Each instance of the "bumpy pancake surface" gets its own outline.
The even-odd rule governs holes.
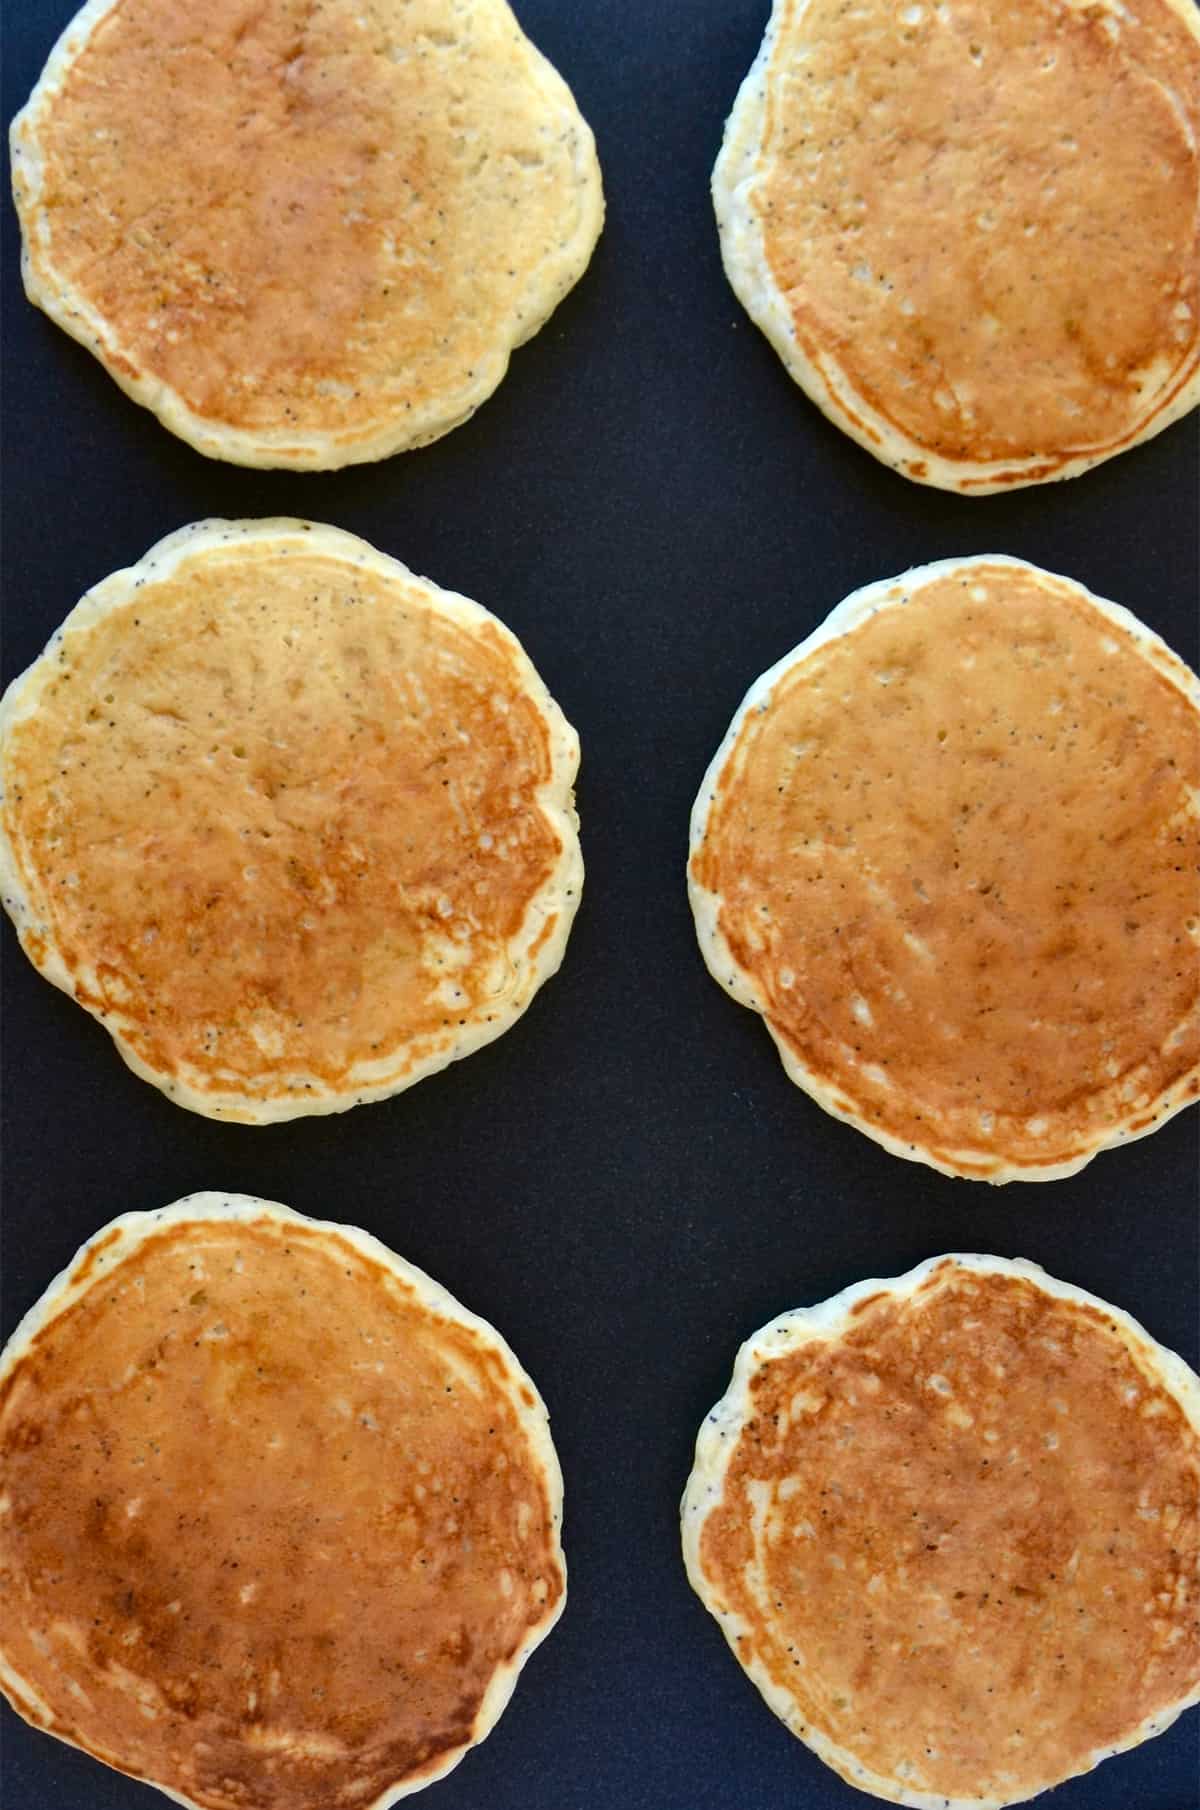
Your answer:
[[[1200,681],[1132,615],[1069,581],[1000,555],[934,564],[853,594],[815,633],[752,686],[705,778],[693,812],[689,885],[701,948],[712,973],[739,1001],[763,1013],[792,1080],[894,1152],[951,1173],[999,1181],[1068,1175],[1103,1147],[1151,1131],[1200,1092]]]
[[[205,0],[201,18],[187,0],[91,0],[65,30],[12,134],[14,188],[23,236],[27,294],[99,357],[124,389],[202,453],[248,465],[331,468],[430,442],[467,418],[503,378],[511,350],[535,333],[588,264],[604,210],[592,136],[564,82],[522,34],[505,0]]]
[[[1200,19],[1192,0],[915,0],[857,0],[776,0],[762,48],[732,110],[712,183],[725,265],[734,290],[803,388],[838,425],[879,458],[916,480],[977,495],[1075,474],[1159,431],[1200,401]]]
[[[88,594],[0,705],[0,881],[26,951],[41,971],[104,1022],[129,1065],[189,1109],[254,1123],[334,1110],[393,1093],[500,1035],[560,963],[583,881],[572,795],[579,744],[514,636],[482,607],[430,584],[349,534],[303,522],[202,523],[172,536]]]
[[[780,1316],[741,1348],[730,1389],[702,1426],[681,1513],[689,1578],[773,1710],[827,1763],[864,1792],[927,1810],[990,1810],[1023,1800],[1162,1730],[1200,1696],[1200,1380],[1126,1314],[1022,1261],[957,1255],[927,1262],[899,1280],[863,1282],[817,1307]]]
[[[447,1772],[496,1723],[525,1659],[558,1619],[565,1598],[560,1476],[542,1401],[495,1330],[367,1234],[246,1197],[204,1195],[116,1220],[88,1243],[17,1329],[0,1364],[0,1686],[28,1721],[203,1810],[377,1810]]]

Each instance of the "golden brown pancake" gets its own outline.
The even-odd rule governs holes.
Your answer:
[[[1159,431],[1200,401],[1200,16],[1192,0],[980,0],[776,0],[763,45],[732,109],[712,185],[728,280],[798,382],[837,425],[887,464],[918,481],[977,495],[1076,474]]]
[[[126,1214],[94,1237],[19,1325],[0,1362],[0,1687],[27,1721],[202,1810],[378,1810],[443,1775],[496,1724],[525,1660],[559,1618],[565,1595],[559,1470],[541,1398],[498,1333],[368,1234],[247,1197],[197,1194],[156,1212]]]
[[[24,239],[24,277],[29,298],[96,354],[122,387],[201,453],[247,465],[328,468],[380,457],[436,439],[467,418],[503,378],[511,350],[535,333],[588,265],[604,210],[593,138],[563,80],[523,35],[504,0],[205,0],[199,25],[193,0],[90,0],[63,33],[12,132],[14,188]]]
[[[1000,555],[935,563],[857,592],[751,688],[704,780],[693,813],[689,885],[701,948],[713,976],[741,1002],[764,1014],[791,1080],[892,1151],[957,1176],[1031,1180],[1071,1174],[1102,1148],[1150,1132],[1200,1093],[1200,681],[1135,617],[1070,581]]]
[[[256,1123],[339,1109],[394,1093],[502,1034],[560,962],[583,883],[572,789],[579,743],[513,634],[480,605],[440,589],[347,533],[301,521],[203,522],[173,535],[90,592],[0,703],[0,874],[4,902],[35,965],[107,1025],[127,1063],[182,1105],[208,1115]]]
[[[729,1391],[702,1425],[682,1509],[684,1553],[690,1580],[770,1706],[818,1756],[863,1792],[926,1810],[991,1810],[1024,1800],[1161,1731],[1200,1696],[1200,1379],[1126,1314],[1022,1261],[959,1255],[930,1260],[897,1280],[863,1282],[816,1307],[782,1315],[741,1347]]]

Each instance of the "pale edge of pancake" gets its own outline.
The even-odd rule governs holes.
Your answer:
[[[735,99],[712,175],[712,193],[726,275],[745,311],[771,342],[790,375],[831,421],[878,459],[915,482],[974,495],[988,495],[1041,482],[1073,477],[1157,434],[1200,403],[1200,361],[1195,360],[1181,387],[1161,402],[1142,427],[1115,446],[984,463],[943,458],[875,411],[841,368],[832,349],[822,356],[801,344],[785,297],[769,268],[761,219],[752,203],[762,160],[770,63],[791,0],[775,0],[760,49]],[[1167,4],[1200,40],[1200,17],[1194,0],[1167,0]]]
[[[702,886],[694,877],[691,860],[703,841],[720,774],[750,713],[767,709],[775,684],[818,648],[849,633],[883,609],[906,606],[910,592],[939,579],[996,566],[1012,568],[1070,588],[1133,640],[1132,649],[1178,690],[1196,711],[1200,729],[1200,680],[1158,636],[1123,606],[1094,595],[1079,581],[1054,574],[1010,556],[997,554],[944,559],[865,586],[846,597],[814,632],[771,667],[751,686],[704,776],[691,815],[687,886],[701,951],[712,975],[735,1000],[764,1016],[789,1078],[830,1114],[848,1122],[898,1156],[924,1163],[952,1177],[962,1173],[952,1160],[945,1163],[909,1139],[896,1138],[859,1113],[840,1105],[835,1088],[812,1074],[770,1022],[767,1007],[750,974],[737,963],[720,928],[721,895]],[[991,1183],[1060,1179],[1078,1171],[1101,1150],[1150,1134],[1190,1103],[1186,1089],[1197,1069],[1183,1077],[1175,1089],[1148,1103],[1156,1118],[1136,1131],[1120,1122],[1077,1157],[1061,1164],[999,1164],[985,1179]],[[965,1149],[958,1155],[973,1166],[975,1180],[980,1160],[993,1161],[992,1153]],[[1135,1109],[1138,1116],[1148,1109],[1145,1101]]]
[[[190,1195],[158,1210],[122,1214],[92,1236],[19,1322],[0,1357],[0,1384],[6,1379],[33,1343],[36,1336],[165,1227],[204,1222],[253,1223],[264,1220],[303,1225],[346,1242],[367,1259],[385,1268],[412,1292],[422,1309],[473,1332],[501,1358],[505,1367],[508,1399],[546,1487],[553,1538],[552,1555],[563,1577],[563,1592],[541,1622],[530,1629],[510,1660],[498,1666],[483,1697],[470,1739],[417,1779],[391,1788],[364,1806],[362,1810],[384,1810],[444,1776],[492,1731],[511,1697],[524,1663],[561,1617],[566,1597],[566,1566],[561,1544],[563,1482],[544,1401],[506,1342],[490,1323],[466,1309],[443,1287],[370,1234],[354,1226],[310,1218],[282,1204],[249,1196],[205,1191]],[[53,1724],[53,1711],[9,1665],[0,1646],[0,1688],[22,1716],[43,1731],[124,1773],[120,1764],[83,1746]],[[204,1810],[201,1804],[153,1780],[145,1781],[188,1810]],[[532,1406],[522,1398],[522,1389],[528,1390]]]
[[[223,1120],[260,1124],[337,1111],[392,1096],[501,1036],[522,1015],[543,983],[559,969],[582,892],[584,872],[572,786],[579,766],[579,741],[513,632],[481,604],[437,586],[353,534],[325,525],[287,517],[246,521],[205,520],[184,527],[155,544],[135,566],[114,573],[85,594],[57,630],[38,659],[12,682],[0,700],[0,893],[26,952],[47,979],[76,999],[75,981],[54,944],[52,925],[37,921],[17,855],[4,824],[3,746],[10,729],[38,711],[42,692],[57,670],[56,654],[67,635],[87,631],[110,613],[128,603],[139,586],[171,578],[183,563],[208,551],[261,543],[266,558],[285,557],[289,548],[335,559],[416,588],[432,608],[469,632],[485,624],[501,637],[514,660],[524,693],[533,701],[550,735],[551,775],[538,790],[538,808],[560,838],[561,850],[555,870],[531,903],[508,955],[524,979],[515,994],[493,1018],[449,1033],[442,1047],[397,1079],[386,1075],[395,1058],[358,1066],[345,1092],[325,1092],[316,1084],[258,1101],[240,1093],[196,1089],[147,1065],[123,1039],[117,1009],[102,1012],[77,999],[110,1033],[128,1067],[186,1109]],[[39,960],[29,947],[30,934],[44,941],[45,953]],[[549,918],[556,918],[554,930],[538,943]]]
[[[22,230],[22,275],[27,298],[96,356],[127,395],[153,412],[164,426],[206,456],[250,467],[325,470],[377,460],[431,443],[464,423],[501,383],[514,350],[536,334],[586,270],[604,222],[604,199],[594,137],[563,77],[523,33],[531,81],[538,84],[542,105],[559,117],[563,134],[571,139],[578,212],[574,233],[531,273],[527,289],[515,298],[510,320],[498,324],[495,351],[476,362],[474,378],[439,404],[432,402],[341,438],[334,432],[305,433],[290,427],[273,432],[225,427],[195,412],[169,384],[141,370],[104,315],[56,273],[50,254],[51,233],[44,203],[45,167],[37,132],[42,118],[63,88],[71,67],[105,17],[122,0],[88,0],[59,36],[25,107],[13,118],[10,133],[13,191]]]
[[[1052,1298],[1099,1309],[1144,1374],[1169,1392],[1200,1435],[1200,1379],[1180,1357],[1157,1343],[1131,1315],[1076,1286],[1057,1280],[1032,1261],[966,1253],[953,1253],[928,1259],[901,1277],[860,1281],[813,1307],[785,1312],[755,1333],[739,1348],[729,1389],[703,1422],[696,1441],[694,1465],[680,1503],[682,1547],[689,1582],[722,1629],[732,1651],[776,1715],[829,1766],[856,1788],[915,1810],[997,1810],[1026,1799],[956,1798],[910,1790],[862,1765],[852,1751],[837,1745],[801,1719],[793,1699],[755,1659],[745,1660],[738,1651],[739,1635],[751,1632],[725,1604],[702,1570],[701,1540],[707,1516],[722,1502],[727,1474],[743,1427],[753,1412],[751,1384],[758,1370],[818,1339],[834,1343],[856,1324],[852,1309],[862,1299],[884,1292],[898,1299],[911,1298],[932,1272],[945,1263],[975,1274],[1022,1278]],[[1166,1730],[1182,1712],[1200,1701],[1200,1680],[1188,1695],[1141,1721],[1120,1744],[1093,1751],[1080,1774]],[[1029,1795],[1063,1781],[1055,1778]]]

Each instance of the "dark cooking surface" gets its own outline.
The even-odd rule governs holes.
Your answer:
[[[225,1126],[183,1113],[124,1068],[102,1029],[36,975],[4,925],[3,1274],[6,1333],[85,1238],[111,1216],[207,1187],[241,1190],[363,1225],[430,1272],[507,1336],[547,1397],[566,1480],[567,1615],[531,1663],[495,1734],[428,1798],[432,1810],[846,1810],[866,1804],[785,1732],[742,1675],[683,1577],[675,1517],[698,1421],[724,1388],[739,1340],[778,1311],[954,1247],[1025,1256],[1123,1306],[1195,1365],[1199,1314],[1196,1111],[1062,1183],[988,1190],[902,1163],[824,1114],[788,1083],[762,1025],[720,993],[698,959],[682,880],[688,813],[703,771],[747,685],[856,586],[938,556],[1002,550],[1068,573],[1132,609],[1197,663],[1197,417],[1069,484],[968,501],[905,483],[842,437],[797,391],[724,282],[706,185],[725,115],[761,37],[766,0],[520,0],[521,21],[570,82],[597,136],[610,214],[590,271],[472,422],[430,449],[331,475],[262,474],[204,461],[123,396],[97,363],[21,299],[15,217],[4,207],[4,678],[20,672],[87,586],[200,515],[304,514],[358,532],[420,571],[493,607],[518,633],[583,740],[579,799],[588,884],[562,972],[503,1040],[389,1103],[270,1129]],[[8,1810],[149,1810],[164,1799],[30,1730],[4,1710],[0,1797]],[[1163,1737],[1059,1789],[1054,1810],[1195,1810],[1199,1720],[1194,1713]],[[6,10],[5,118],[26,98],[70,4],[27,0]]]

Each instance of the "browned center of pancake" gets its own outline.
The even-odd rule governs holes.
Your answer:
[[[129,375],[161,378],[199,415],[236,429],[338,431],[472,388],[479,366],[510,345],[510,324],[535,266],[574,226],[570,154],[547,127],[554,101],[530,107],[541,79],[506,9],[475,5],[465,18],[441,0],[326,0],[204,0],[201,20],[193,0],[120,0],[69,73],[37,134],[46,168],[45,219],[54,271],[108,321]]]
[[[1062,5],[1056,0],[864,0],[849,17],[840,0],[794,0],[783,8],[770,76],[764,139],[765,178],[756,192],[768,261],[810,359],[834,363],[881,416],[944,458],[980,461],[1118,447],[1196,367],[1200,272],[1200,186],[1195,139],[1200,130],[1200,42],[1167,0],[1133,0],[1131,7]]]
[[[410,1287],[339,1238],[296,1225],[259,1222],[176,1226],[153,1237],[37,1337],[0,1394],[0,1612],[8,1657],[60,1726],[98,1755],[221,1810],[319,1810],[366,1801],[468,1740],[487,1683],[563,1592],[545,1483],[516,1416],[502,1358],[477,1335],[430,1312]]]
[[[119,1025],[125,1042],[160,1076],[185,1075],[190,1087],[273,1098],[312,1078],[335,1090],[380,1077],[397,1078],[464,1027],[485,1023],[512,995],[515,977],[508,947],[560,857],[560,836],[537,802],[550,773],[549,733],[506,638],[488,624],[464,628],[432,608],[422,590],[339,560],[295,550],[280,557],[267,548],[203,554],[65,642],[60,676],[44,691],[38,712],[12,729],[6,753],[6,820],[39,917],[44,911],[80,998]]]
[[[1173,1398],[1141,1368],[1094,1307],[1054,1300],[1022,1279],[955,1273],[940,1265],[908,1301],[882,1294],[858,1304],[853,1329],[834,1342],[816,1340],[760,1368],[720,1504],[705,1523],[700,1550],[704,1573],[749,1631],[739,1654],[763,1668],[810,1728],[901,1786],[954,1797],[1020,1797],[1086,1765],[1090,1754],[1127,1738],[1143,1718],[1186,1695],[1200,1673],[1196,1596],[1200,1543],[1200,1442]]]
[[[1039,1166],[1071,1160],[1107,1125],[1139,1129],[1154,1101],[1194,1068],[1200,1055],[1197,867],[1200,855],[1200,740],[1195,707],[1136,649],[1132,638],[1065,581],[995,565],[937,578],[793,666],[773,687],[764,712],[751,711],[722,770],[705,837],[692,859],[695,880],[720,896],[719,926],[736,960],[753,978],[772,1028],[821,1091],[895,1138],[938,1153],[976,1152],[980,1174],[995,1166],[988,1153]]]

